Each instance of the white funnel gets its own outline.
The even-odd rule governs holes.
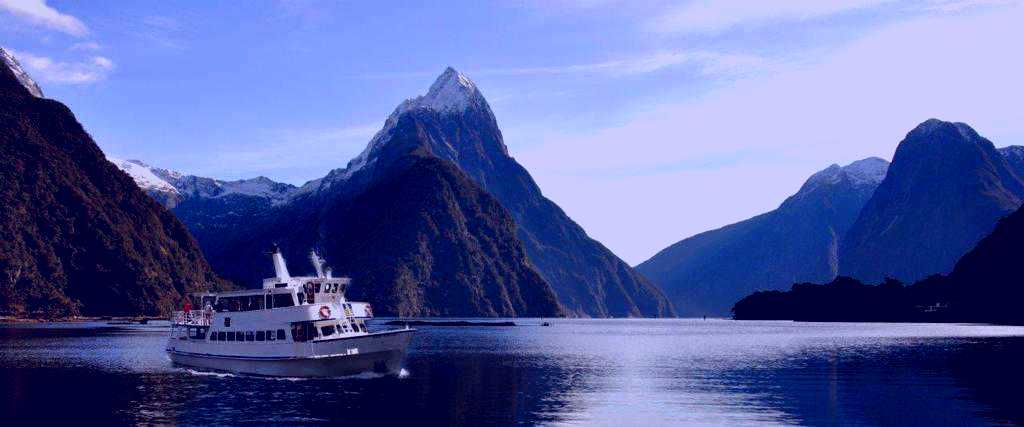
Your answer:
[[[279,249],[275,246],[271,253],[273,261],[276,277],[280,280],[286,280],[290,279],[290,275],[287,268],[284,258]]]
[[[314,250],[310,250],[310,259],[316,270],[317,277],[321,278],[325,277],[324,270],[324,261]]]

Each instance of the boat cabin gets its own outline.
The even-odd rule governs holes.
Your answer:
[[[264,280],[263,288],[214,293],[206,292],[189,294],[189,305],[185,310],[174,312],[172,319],[172,331],[180,340],[201,340],[211,343],[303,342],[332,339],[350,335],[368,333],[365,320],[373,317],[370,305],[364,302],[348,302],[344,294],[350,284],[350,279],[330,277],[330,270],[323,269],[321,260],[314,252],[310,255],[319,276],[313,277],[290,277],[279,250],[273,254],[276,277]]]

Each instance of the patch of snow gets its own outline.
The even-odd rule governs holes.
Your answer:
[[[426,94],[403,101],[389,116],[381,130],[377,132],[361,153],[349,162],[344,169],[333,171],[324,178],[308,182],[295,192],[293,196],[324,190],[336,183],[347,181],[354,174],[375,162],[375,155],[383,144],[391,138],[395,127],[402,114],[411,111],[423,109],[446,114],[462,112],[474,105],[474,100],[482,97],[474,83],[468,77],[449,66],[433,83]],[[448,148],[454,153],[455,149],[449,145]]]
[[[435,81],[431,86],[427,94],[404,101],[396,110],[395,114],[415,109],[428,109],[440,112],[460,112],[470,107],[473,100],[479,93],[475,84],[466,76],[449,66]]]
[[[834,185],[847,178],[855,186],[862,186],[866,185],[877,186],[884,179],[890,162],[877,157],[871,157],[853,162],[845,166],[834,164],[814,174],[807,180],[798,193],[806,193],[822,185]]]
[[[267,198],[273,200],[283,199],[294,187],[290,185],[276,182],[262,176],[256,178],[231,181],[225,181],[215,180],[223,192],[216,197],[221,197],[233,194],[237,194]]]
[[[279,183],[264,177],[231,181],[226,181],[184,174],[176,171],[153,167],[137,160],[124,160],[108,157],[108,160],[130,175],[135,181],[139,187],[145,190],[154,190],[195,197],[210,198],[218,198],[233,195],[242,195],[259,197],[268,199],[274,204],[279,204],[287,200],[290,195],[299,189],[289,184]]]
[[[23,69],[15,57],[8,51],[2,47],[0,47],[0,56],[5,64],[13,73],[19,82],[34,96],[38,98],[43,98],[43,94],[40,88]]]
[[[835,184],[841,179],[842,169],[838,164],[832,164],[827,168],[813,174],[807,181],[808,184],[815,183],[813,184],[822,183]]]
[[[178,194],[179,192],[175,186],[154,174],[149,166],[142,162],[137,160],[125,160],[109,157],[106,159],[131,176],[139,187],[145,190],[154,190],[158,191]]]
[[[855,184],[859,185],[868,184],[877,185],[884,179],[890,163],[883,159],[876,157],[871,157],[853,162],[848,165],[843,167],[842,170]]]

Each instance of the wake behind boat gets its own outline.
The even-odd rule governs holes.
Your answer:
[[[262,289],[211,293],[195,293],[190,295],[189,306],[172,314],[172,328],[166,349],[173,363],[201,368],[269,376],[300,377],[326,377],[352,375],[366,372],[397,373],[414,331],[410,328],[369,332],[365,321],[373,317],[370,303],[346,301],[345,292],[351,281],[347,278],[334,278],[316,253],[311,251],[310,257],[316,270],[317,277],[290,277],[281,252],[275,247],[272,254],[276,277],[264,280]]]

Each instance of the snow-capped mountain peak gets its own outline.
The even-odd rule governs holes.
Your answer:
[[[871,157],[856,161],[842,168],[849,178],[856,184],[868,184],[877,185],[883,180],[887,172],[889,166],[889,162],[883,159],[876,157]]]
[[[405,111],[422,108],[444,113],[449,112],[457,113],[463,111],[472,105],[474,99],[479,93],[477,87],[468,77],[449,66],[435,81],[431,86],[426,95],[420,96],[404,101],[395,112],[399,114]]]
[[[442,114],[456,114],[461,113],[474,106],[482,106],[490,115],[490,110],[474,82],[466,76],[451,67],[447,67],[431,86],[426,94],[405,100],[397,107],[387,119],[382,129],[371,139],[366,148],[343,169],[334,170],[324,178],[308,182],[292,195],[301,195],[315,192],[329,187],[335,182],[344,182],[358,171],[374,162],[374,154],[380,147],[383,142],[389,140],[392,132],[402,114],[412,111],[423,110],[433,111]]]
[[[107,160],[115,165],[130,176],[142,190],[164,192],[178,194],[178,190],[172,184],[153,173],[150,166],[138,160],[124,160],[107,156]]]
[[[799,193],[806,193],[822,185],[834,185],[845,179],[857,186],[877,186],[884,178],[888,169],[889,162],[876,156],[855,161],[845,166],[834,164],[812,175],[804,184]]]
[[[227,181],[185,174],[176,171],[154,167],[137,160],[123,160],[107,156],[109,161],[133,178],[138,186],[170,209],[182,198],[197,198],[216,199],[234,195],[256,197],[268,200],[275,205],[285,202],[298,188],[289,184],[276,182],[268,178],[261,176],[255,178]]]
[[[0,56],[5,64],[13,73],[19,82],[34,96],[38,98],[42,98],[43,94],[40,88],[22,68],[20,64],[14,56],[8,51],[2,47],[0,47]]]

